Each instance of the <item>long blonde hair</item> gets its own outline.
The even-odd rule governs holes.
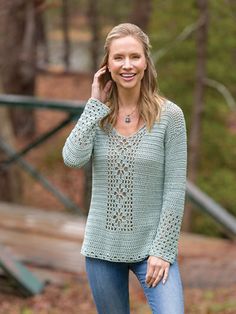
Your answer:
[[[144,76],[141,82],[141,87],[139,103],[139,113],[145,122],[148,130],[150,131],[155,121],[159,121],[161,112],[162,105],[165,98],[159,95],[157,85],[157,74],[152,60],[150,55],[150,51],[151,45],[148,36],[136,25],[129,23],[123,23],[114,27],[108,34],[105,42],[104,49],[105,53],[103,59],[101,63],[101,67],[102,67],[108,64],[109,51],[112,40],[117,39],[124,37],[131,36],[137,40],[142,44],[147,64],[147,67],[144,73]],[[100,127],[105,131],[109,122],[113,128],[114,124],[115,125],[118,114],[118,94],[117,87],[115,83],[113,83],[107,99],[106,103],[111,110],[108,115],[101,119],[100,123]],[[101,88],[104,88],[106,83],[111,77],[108,69],[104,76],[101,77]]]

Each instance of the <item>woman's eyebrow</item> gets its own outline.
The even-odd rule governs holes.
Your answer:
[[[121,56],[125,55],[125,53],[114,53],[113,56]],[[129,55],[141,55],[141,53],[137,52],[133,52],[129,53]]]
[[[122,56],[124,54],[122,53],[114,53],[113,56]]]

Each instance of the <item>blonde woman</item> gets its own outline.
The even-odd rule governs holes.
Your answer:
[[[177,254],[178,242],[185,201],[186,171],[187,154],[185,118],[180,107],[174,103],[158,95],[155,69],[150,56],[150,45],[148,36],[136,25],[125,23],[113,28],[106,37],[105,52],[101,67],[94,76],[91,95],[79,120],[67,139],[63,149],[63,156],[65,164],[71,167],[81,167],[92,158],[93,174],[92,196],[81,253],[86,257],[86,269],[94,300],[99,314],[130,314],[129,303],[128,280],[129,271],[134,272],[141,284],[153,314],[184,314],[182,283],[178,267]]]

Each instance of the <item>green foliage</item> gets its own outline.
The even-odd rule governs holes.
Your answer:
[[[227,120],[231,113],[225,100],[219,92],[211,87],[205,87],[205,110],[203,115],[199,167],[197,184],[200,188],[236,216],[236,195],[235,191],[236,185],[236,135],[231,132],[227,125]],[[225,85],[236,100],[236,90],[235,59],[236,43],[235,39],[236,29],[235,17],[232,12],[232,7],[222,0],[217,1],[211,0],[209,4],[209,24],[207,54],[207,77]],[[195,35],[194,33],[187,39],[174,45],[169,51],[157,61],[156,66],[158,73],[160,92],[179,105],[184,111],[186,119],[188,135],[191,128],[191,120],[192,106],[194,102],[194,89],[196,77],[196,48]],[[154,56],[158,50],[169,46],[186,27],[196,22],[199,17],[196,2],[192,0],[179,3],[173,0],[153,0],[153,12],[149,30],[151,36]],[[221,230],[212,219],[197,211],[194,215],[194,230],[209,235],[221,235]]]
[[[32,310],[27,307],[23,307],[23,308],[20,313],[23,314],[33,314]]]
[[[194,211],[193,216],[193,224],[192,231],[195,233],[199,233],[203,234],[207,236],[213,237],[215,236],[220,237],[224,237],[224,234],[222,229],[213,219],[213,218],[200,211]]]
[[[41,161],[42,167],[47,169],[47,172],[54,171],[58,166],[58,164],[62,163],[62,151],[61,151],[63,146],[62,143],[60,143],[60,141],[56,143],[56,147],[54,144],[50,149],[47,149],[47,154],[45,154]]]
[[[236,301],[232,300],[228,301],[219,303],[212,304],[209,309],[210,311],[210,313],[222,313],[222,311],[231,310],[236,310]]]

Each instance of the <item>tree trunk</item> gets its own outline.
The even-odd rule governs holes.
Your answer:
[[[98,70],[99,51],[100,33],[99,31],[100,27],[99,22],[98,5],[98,1],[89,0],[88,5],[88,19],[90,28],[92,35],[92,39],[90,45],[90,51],[92,63],[92,71],[95,72]]]
[[[49,51],[49,47],[47,33],[45,27],[45,21],[43,13],[41,10],[38,10],[36,16],[36,35],[38,47],[40,48],[40,52],[38,56],[38,59],[43,66],[49,63],[50,55]]]
[[[147,31],[150,18],[152,9],[152,1],[150,0],[141,1],[139,0],[133,0],[133,7],[130,18],[130,22],[139,26],[142,30],[146,32]]]
[[[62,0],[62,25],[63,31],[64,49],[63,60],[67,70],[69,69],[70,65],[70,51],[71,51],[69,35],[69,1],[67,0]]]
[[[35,21],[35,7],[33,1],[25,0],[18,0],[4,1],[2,0],[0,6],[1,17],[0,26],[1,31],[0,58],[1,71],[3,92],[9,94],[33,95],[35,90],[36,62],[36,44]],[[31,137],[35,131],[35,125],[34,110],[26,110],[22,109],[10,109],[10,114],[13,126],[13,129],[16,136]]]
[[[189,144],[188,167],[188,178],[191,182],[195,182],[197,177],[197,173],[199,160],[199,155],[201,139],[201,128],[202,120],[204,109],[204,81],[206,77],[207,46],[209,17],[208,6],[208,0],[196,0],[197,7],[198,7],[200,16],[203,17],[203,22],[201,26],[197,29],[196,34],[197,62],[196,75],[196,79],[194,97],[194,103],[191,121],[191,128],[189,136]],[[192,206],[189,204],[187,204],[184,217],[183,228],[186,232],[191,230],[192,216]]]
[[[0,200],[8,202],[20,202],[21,198],[21,186],[22,188],[21,182],[21,178],[19,169],[13,165],[8,168],[2,168],[0,163]],[[14,138],[9,117],[9,113],[7,109],[1,106],[0,111],[0,138],[13,146]],[[5,154],[0,148],[0,161],[4,160],[8,158]]]
[[[19,201],[21,193],[20,188],[21,187],[20,180],[19,170],[14,167],[12,167],[5,169],[1,168],[1,163],[0,166],[0,201]],[[11,144],[13,144],[14,138],[11,126],[8,110],[4,107],[0,107],[0,139],[6,141]],[[0,90],[3,90],[2,84],[3,74],[2,68],[4,64],[3,55],[3,48],[2,50],[4,40],[6,35],[4,25],[5,20],[4,19],[6,13],[7,7],[7,1],[0,1],[0,11],[1,15],[0,24],[0,65],[1,73],[0,80],[1,78],[0,85]],[[8,158],[4,153],[0,147],[0,161]]]

